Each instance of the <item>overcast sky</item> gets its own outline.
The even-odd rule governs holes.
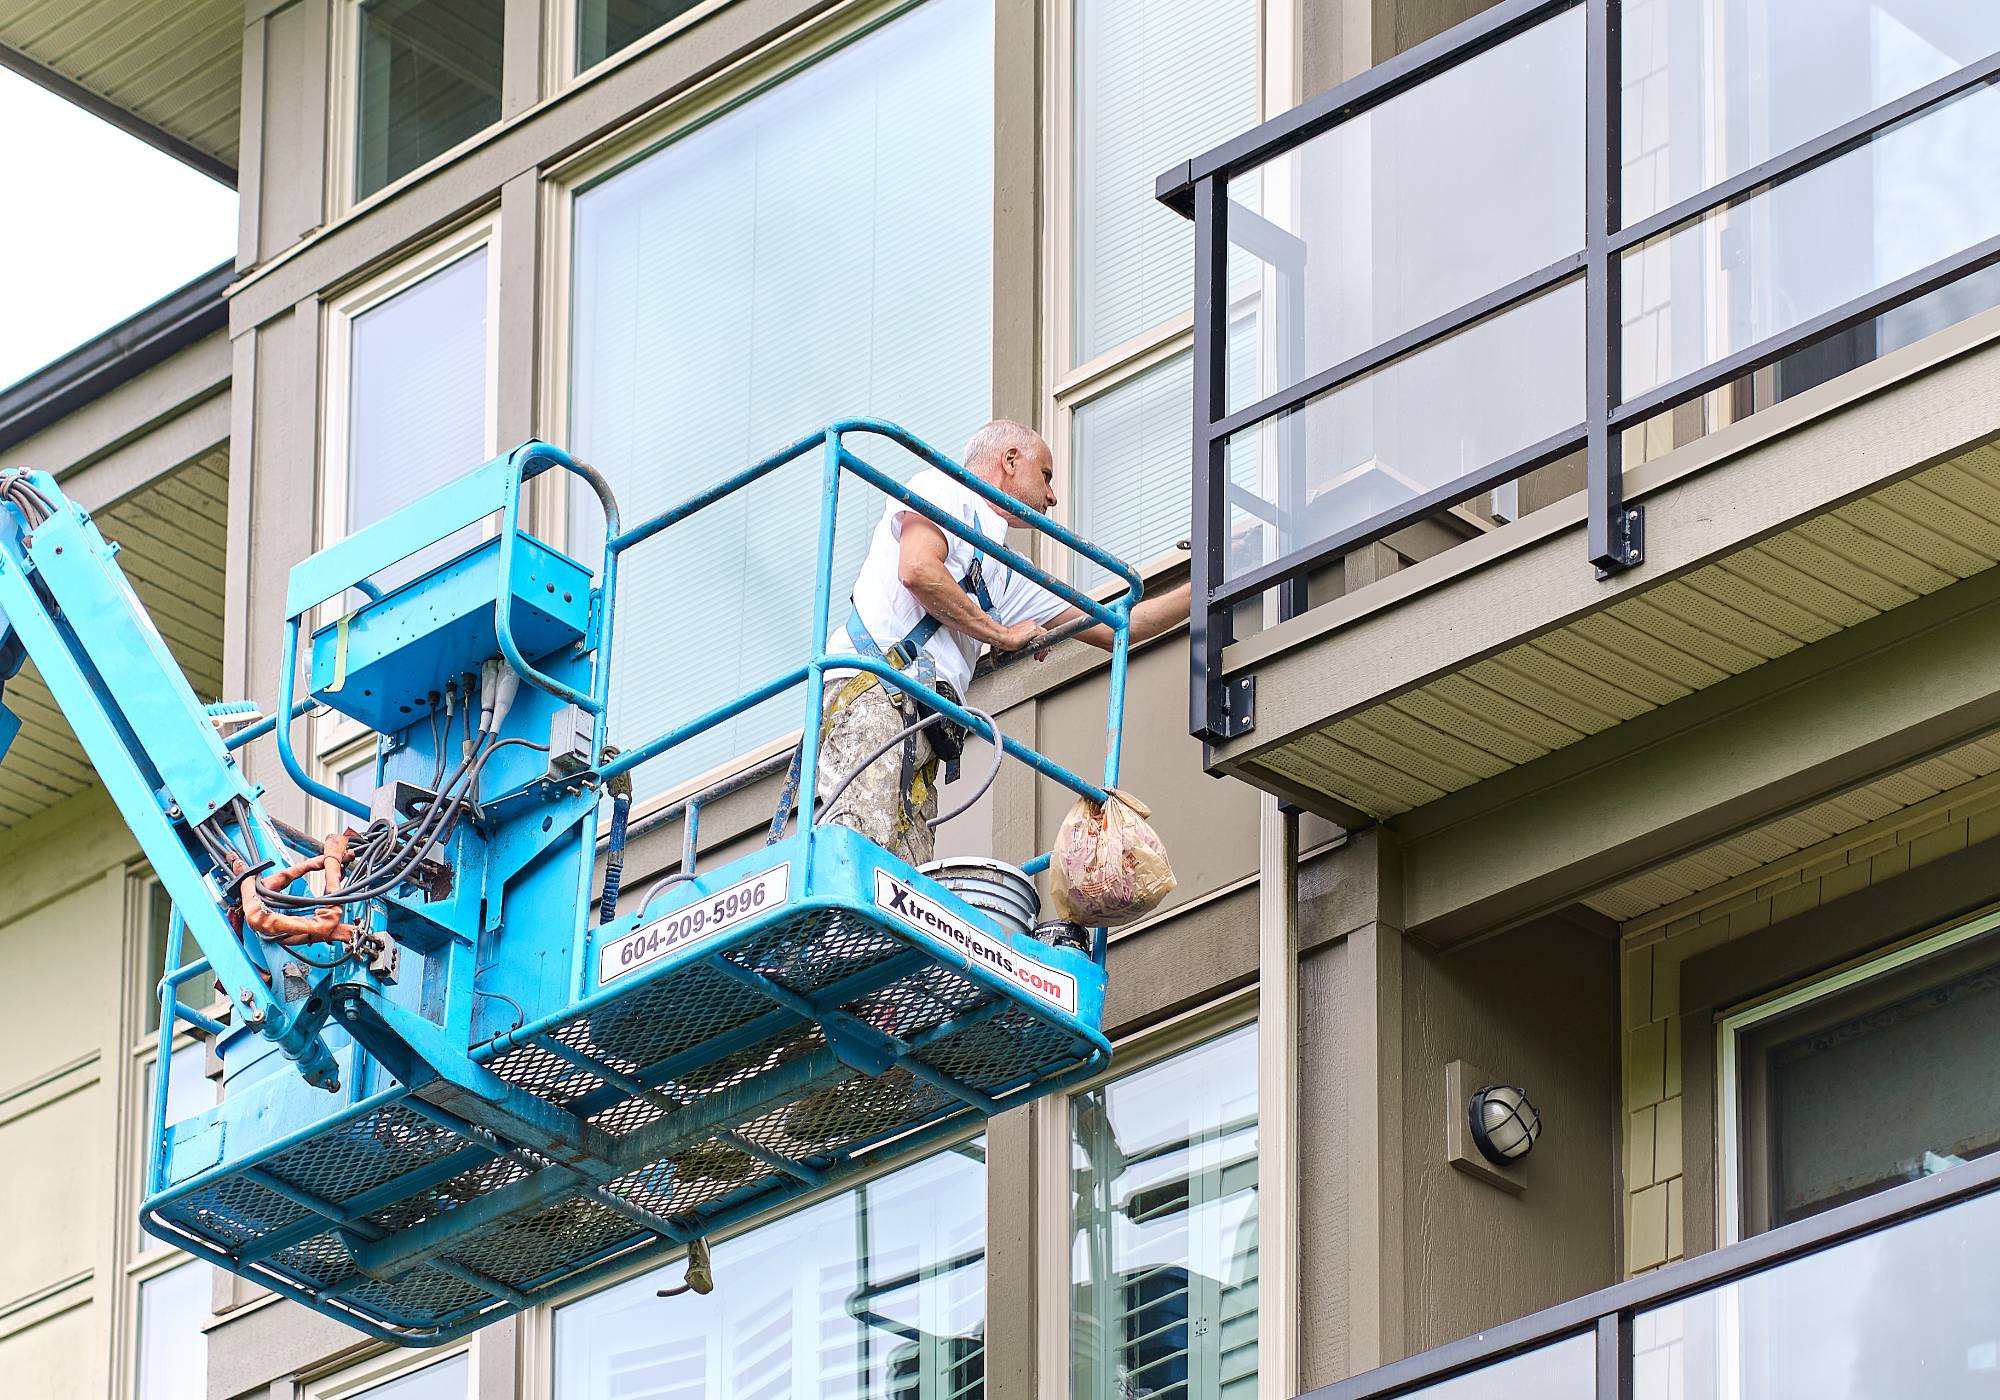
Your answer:
[[[236,193],[6,69],[0,69],[0,164],[10,196],[7,216],[0,221],[0,388],[11,384],[235,254]]]

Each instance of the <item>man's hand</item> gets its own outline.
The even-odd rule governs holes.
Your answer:
[[[1156,636],[1188,618],[1191,600],[1191,583],[1185,582],[1166,593],[1146,598],[1134,607],[1131,616],[1129,639],[1135,645]],[[1109,627],[1097,625],[1075,634],[1078,639],[1108,651],[1113,646],[1113,635]],[[1045,626],[1052,631],[1084,616],[1073,606],[1051,619]]]
[[[1025,621],[1002,628],[1002,639],[994,644],[994,651],[1010,653],[1037,647],[1045,640],[1047,632],[1043,624],[1032,621]]]

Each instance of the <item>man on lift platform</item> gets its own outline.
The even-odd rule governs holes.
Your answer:
[[[1082,617],[1080,611],[892,498],[875,530],[852,592],[852,607],[844,627],[829,640],[829,650],[881,658],[962,704],[982,646],[1001,653],[1040,648],[1050,632]],[[822,820],[844,824],[918,867],[932,860],[940,767],[946,780],[955,776],[964,730],[941,720],[907,737],[848,782]],[[830,673],[820,752],[820,783],[825,791],[921,715],[914,701],[865,672]],[[1017,422],[996,419],[975,433],[965,449],[964,466],[984,481],[1040,513],[1055,506],[1052,452],[1037,432]],[[1026,523],[997,509],[968,488],[932,467],[909,481],[911,491],[964,522],[980,536],[1000,544],[1008,526]],[[1141,643],[1188,617],[1191,587],[1186,584],[1134,606],[1130,642]],[[1104,650],[1113,646],[1111,629],[1099,624],[1076,635]]]

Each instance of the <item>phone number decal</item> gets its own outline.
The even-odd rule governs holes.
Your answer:
[[[784,902],[788,890],[789,864],[765,871],[658,920],[640,926],[601,947],[598,985],[604,985],[657,961],[681,949],[713,937]]]

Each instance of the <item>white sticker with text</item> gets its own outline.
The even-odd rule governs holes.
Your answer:
[[[1079,1007],[1076,978],[1043,965],[1016,952],[1009,944],[955,917],[909,885],[878,869],[875,878],[875,901],[880,908],[960,952],[968,960],[1005,979],[1038,998],[1074,1015]]]
[[[705,941],[785,902],[788,889],[788,863],[763,872],[664,917],[641,925],[602,946],[600,957],[600,986],[655,962],[680,949]]]

